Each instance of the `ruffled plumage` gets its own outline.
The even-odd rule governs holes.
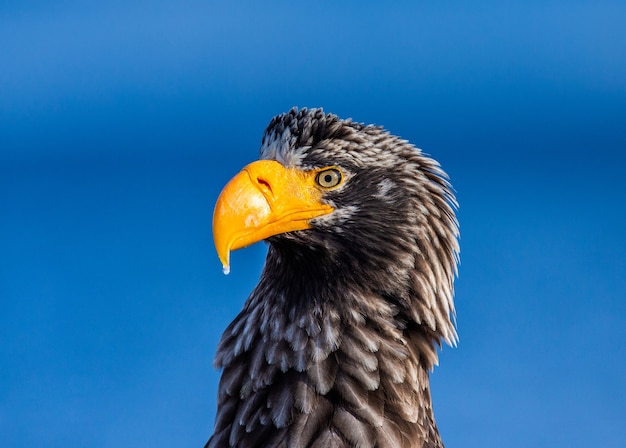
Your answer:
[[[354,123],[316,109],[294,109],[271,120],[263,138],[260,158],[278,161],[286,166],[306,170],[327,166],[340,166],[348,177],[343,188],[326,193],[323,199],[335,209],[334,213],[313,220],[311,229],[269,237],[269,250],[261,279],[238,316],[225,331],[217,351],[215,366],[222,369],[215,432],[205,447],[376,447],[380,448],[443,447],[434,419],[429,386],[429,374],[437,360],[437,349],[442,341],[453,345],[457,339],[454,322],[453,284],[458,258],[458,227],[454,212],[456,205],[450,184],[437,163],[410,144],[377,127]]]

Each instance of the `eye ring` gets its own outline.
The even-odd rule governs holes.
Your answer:
[[[318,173],[315,179],[318,185],[324,188],[329,189],[338,186],[342,182],[343,178],[342,174],[340,170],[336,168],[328,168],[323,170]]]

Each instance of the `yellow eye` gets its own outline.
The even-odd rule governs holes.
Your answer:
[[[316,177],[316,181],[321,187],[326,188],[331,188],[335,187],[341,183],[342,179],[342,172],[335,168],[328,168],[330,169],[325,169],[319,172]]]

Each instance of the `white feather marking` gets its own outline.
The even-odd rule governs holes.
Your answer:
[[[280,135],[273,132],[265,138],[260,150],[260,158],[267,160],[274,160],[289,168],[298,167],[304,158],[309,148],[305,146],[297,148],[295,148],[296,137],[292,135],[288,127]]]
[[[375,196],[380,199],[385,201],[390,199],[389,194],[395,187],[395,183],[388,179],[384,179],[379,182],[378,186],[378,190]]]

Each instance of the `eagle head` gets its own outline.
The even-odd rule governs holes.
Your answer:
[[[216,203],[213,226],[218,256],[228,271],[230,252],[264,239],[270,246],[261,278],[241,312],[224,333],[216,357],[216,366],[223,368],[215,433],[206,446],[298,446],[388,446],[393,447],[442,446],[432,413],[427,375],[437,360],[437,347],[442,341],[455,344],[453,285],[459,253],[455,200],[450,183],[438,163],[407,142],[376,126],[359,124],[316,109],[293,109],[272,119],[263,136],[259,160],[248,165],[227,184]]]

